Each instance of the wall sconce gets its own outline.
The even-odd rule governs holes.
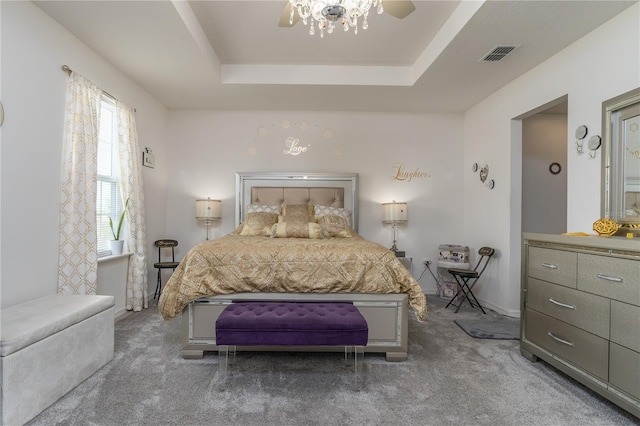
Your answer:
[[[397,257],[404,257],[405,253],[404,251],[399,251],[396,245],[397,239],[397,223],[407,223],[407,203],[401,202],[399,203],[394,201],[390,203],[382,203],[383,211],[383,223],[391,223],[393,226],[393,244],[390,249],[395,252]]]
[[[203,199],[196,200],[196,219],[205,221],[207,227],[207,231],[206,240],[209,240],[209,228],[212,221],[221,219],[221,200],[212,200],[209,198],[205,200]]]

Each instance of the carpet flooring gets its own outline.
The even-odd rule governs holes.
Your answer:
[[[358,392],[353,389],[353,371],[343,363],[342,354],[322,353],[239,353],[225,386],[220,388],[216,380],[218,356],[208,352],[202,360],[184,360],[180,354],[180,319],[164,321],[155,307],[130,315],[116,324],[115,359],[31,421],[30,426],[73,425],[259,425],[535,425],[640,425],[637,419],[543,362],[531,363],[520,355],[518,340],[474,339],[454,324],[454,319],[497,319],[498,315],[492,312],[485,316],[475,310],[463,308],[458,314],[444,307],[445,301],[430,296],[427,321],[421,324],[411,315],[409,330],[409,358],[404,362],[388,363],[382,355],[365,354],[364,386]]]
[[[501,319],[489,320],[476,319],[458,320],[453,320],[457,325],[470,336],[475,338],[486,339],[519,340],[520,323],[518,319],[508,318],[499,318]]]

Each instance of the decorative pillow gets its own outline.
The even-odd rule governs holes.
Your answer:
[[[313,215],[313,204],[283,204],[281,210],[281,214],[278,218],[278,223],[288,222],[290,223],[294,221],[303,223],[316,222],[316,221]]]
[[[270,235],[272,225],[276,223],[278,216],[276,213],[260,212],[246,213],[242,228],[239,235],[243,236],[262,235]]]
[[[318,218],[318,224],[323,228],[325,236],[326,237],[346,238],[353,237],[353,230],[349,227],[347,219],[341,216],[335,215],[326,215]]]
[[[290,223],[286,222],[281,222],[273,225],[271,229],[271,238],[299,238],[320,239],[324,238],[323,230],[319,224],[314,222],[301,223],[299,222]]]
[[[352,215],[349,209],[333,207],[329,206],[316,205],[314,209],[314,218],[318,219],[324,216],[331,215],[335,215],[340,216],[346,219],[348,226],[351,226],[351,219]]]
[[[250,213],[263,212],[271,213],[280,214],[281,212],[280,206],[258,205],[260,204],[251,204],[247,206],[245,213],[246,214]]]
[[[290,215],[293,216],[298,216],[302,215],[307,216],[312,216],[313,218],[314,212],[314,206],[311,204],[283,204],[281,210],[281,214],[284,216]]]

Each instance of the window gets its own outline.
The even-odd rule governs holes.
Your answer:
[[[101,102],[99,136],[97,158],[97,198],[96,202],[97,226],[97,249],[99,257],[111,254],[109,243],[113,238],[108,218],[113,218],[114,226],[117,226],[117,220],[123,209],[120,191],[120,171],[119,167],[115,104],[111,99],[103,97]]]

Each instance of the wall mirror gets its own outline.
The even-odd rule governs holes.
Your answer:
[[[603,118],[602,195],[602,216],[611,219],[620,224],[640,224],[640,88],[639,88],[604,102],[602,110]]]

